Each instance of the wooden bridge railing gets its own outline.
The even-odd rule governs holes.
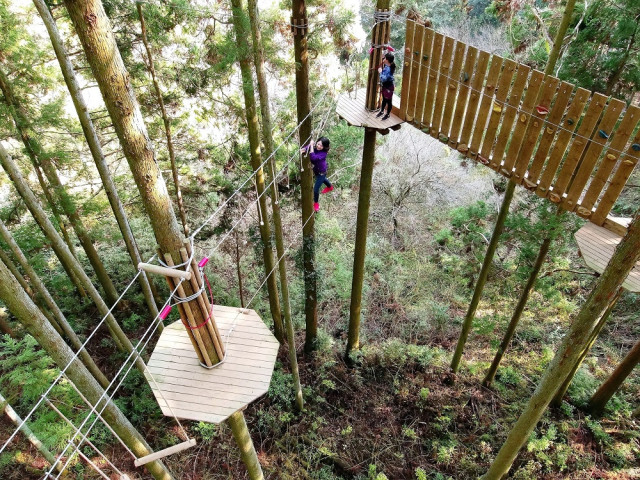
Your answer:
[[[407,21],[400,113],[401,118],[434,137],[518,183],[527,189],[596,224],[621,235],[626,234],[626,227],[608,216],[640,157],[640,108],[626,105],[622,101],[583,89],[508,59],[482,51],[439,33],[413,20]]]

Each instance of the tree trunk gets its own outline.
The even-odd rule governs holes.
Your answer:
[[[161,253],[160,259],[167,263],[182,264],[184,260],[181,251],[185,246],[181,230],[176,219],[163,177],[155,158],[155,154],[128,74],[117,46],[111,25],[100,0],[65,0],[65,4],[103,98],[138,189]],[[218,363],[221,358],[219,354],[221,341],[219,337],[213,316],[202,307],[202,298],[198,297],[179,306],[183,321],[193,326],[206,324],[206,328],[189,330],[194,335],[202,338],[198,355],[203,357],[207,365]],[[189,297],[197,290],[192,282],[182,282],[180,296]],[[199,277],[198,270],[194,269],[194,277]]]
[[[118,224],[130,257],[135,269],[142,260],[139,253],[138,247],[130,227],[126,213],[118,195],[117,190],[110,173],[96,132],[70,60],[61,37],[54,20],[44,0],[33,0],[48,31],[49,36],[57,57],[77,114],[90,150],[115,217]],[[154,298],[152,286],[146,275],[139,275],[139,282],[146,302],[154,319],[158,312]],[[162,330],[162,324],[158,327]]]
[[[598,389],[589,400],[587,409],[594,415],[600,416],[603,412],[606,405],[635,367],[640,361],[640,340],[638,340],[625,357],[616,368],[609,377]]]
[[[25,326],[30,333],[54,361],[61,370],[69,365],[66,371],[67,376],[99,411],[105,406],[102,416],[127,446],[139,457],[146,456],[152,452],[148,445],[113,402],[106,403],[107,396],[102,388],[90,374],[85,367],[77,358],[73,359],[73,352],[45,319],[2,262],[0,262],[0,276],[3,280],[0,284],[0,297],[10,310]],[[156,480],[168,480],[173,478],[161,462],[156,461],[147,464],[147,468]]]
[[[451,370],[455,373],[458,371],[465,344],[471,329],[476,310],[479,303],[492,261],[499,241],[513,196],[516,184],[513,180],[509,180],[508,184],[490,242],[485,255],[483,263],[475,288],[473,296],[463,323],[462,331],[451,363]]]
[[[60,335],[65,334],[76,351],[80,351],[79,358],[98,382],[105,388],[109,385],[109,381],[92,359],[87,350],[82,348],[83,342],[79,339],[52,297],[42,281],[30,264],[17,243],[3,222],[0,219],[0,237],[6,242],[32,283],[38,295],[45,306],[42,310],[48,310],[53,316],[55,320],[50,320],[53,326]]]
[[[56,459],[49,449],[45,446],[22,419],[1,394],[0,395],[0,406],[3,411],[15,426],[24,434],[27,439],[42,455],[49,464],[49,465],[53,465],[56,463]],[[56,470],[60,472],[62,470],[62,466],[59,462],[56,466]]]
[[[304,351],[309,353],[315,350],[317,341],[317,287],[315,263],[315,238],[314,234],[315,220],[313,206],[313,175],[307,161],[307,167],[300,171],[301,184],[302,221],[303,231],[303,262],[305,289],[305,321],[306,325]],[[305,0],[292,0],[292,23],[305,26],[301,28],[293,27],[296,88],[297,120],[300,125],[299,132],[300,148],[311,142],[312,126],[310,114],[309,75],[308,56],[308,23]]]
[[[60,181],[55,167],[37,139],[21,105],[14,95],[10,84],[4,72],[0,69],[0,88],[4,95],[5,101],[9,106],[17,129],[24,144],[25,148],[34,168],[41,167],[50,185],[54,190],[64,212],[70,221],[79,240],[97,276],[99,283],[103,288],[108,302],[112,305],[118,300],[118,294],[93,244],[92,240],[81,219],[74,201]]]
[[[7,253],[0,247],[0,259],[4,263],[14,276],[28,295],[29,295],[32,299],[34,295],[33,291],[26,281],[22,274]],[[0,222],[4,223],[2,221],[0,218]]]
[[[0,163],[7,173],[36,221],[49,241],[57,256],[73,270],[95,304],[100,314],[106,317],[106,323],[118,347],[129,352],[133,352],[133,346],[118,324],[100,295],[79,263],[71,254],[66,245],[60,237],[48,218],[14,162],[0,144]],[[136,363],[141,372],[144,372],[144,363],[138,358]]]
[[[570,23],[575,5],[575,0],[567,0],[561,21],[556,34],[551,51],[550,51],[546,67],[544,71],[545,75],[554,75],[555,66],[559,57],[567,30]]]
[[[300,382],[296,352],[295,337],[291,314],[289,291],[286,268],[285,253],[282,224],[278,191],[274,145],[272,134],[272,125],[266,76],[264,72],[264,55],[260,30],[258,9],[256,0],[248,0],[248,7],[252,33],[254,60],[260,103],[262,122],[262,136],[265,148],[265,156],[271,157],[270,164],[272,175],[272,182],[271,195],[277,257],[279,271],[287,341],[289,348],[289,358],[293,379],[293,386],[297,410],[302,411],[304,403]]]
[[[365,128],[357,217],[350,309],[348,336],[345,354],[345,358],[349,361],[352,350],[359,348],[359,339],[361,316],[361,308],[368,229],[368,220],[373,169],[375,160],[376,129]],[[381,47],[372,48],[369,58],[369,70],[365,108],[371,111],[377,107],[379,84],[378,66],[382,61],[382,52]],[[389,20],[376,22],[372,31],[372,45],[384,45],[388,43],[390,34]],[[377,0],[376,11],[389,10],[390,0]]]
[[[535,391],[520,417],[512,429],[483,480],[499,480],[507,474],[515,458],[542,416],[551,400],[587,345],[599,319],[606,310],[614,296],[640,257],[640,211],[637,211],[629,227],[627,233],[616,249],[614,254],[602,275],[598,279],[594,288],[573,322],[551,362],[542,377]]]
[[[175,155],[172,138],[170,122],[167,115],[162,95],[156,75],[154,65],[152,53],[148,41],[146,31],[146,27],[142,10],[142,4],[138,1],[136,5],[140,20],[142,37],[148,59],[148,67],[151,75],[157,100],[160,107],[167,140],[167,145],[176,193],[178,208],[185,236],[189,236],[189,231],[180,185]]]
[[[618,300],[622,292],[621,288],[611,301],[610,305],[600,319],[593,331],[586,346],[565,380],[551,402],[551,406],[556,407],[560,407],[564,397],[575,375],[601,332]]]
[[[544,239],[527,282],[521,294],[517,305],[512,315],[510,322],[496,353],[493,361],[483,381],[484,387],[489,387],[492,383],[503,356],[511,341],[514,335],[522,314],[524,310],[530,294],[534,286],[540,270],[548,253],[553,238],[549,235]]]
[[[244,417],[242,411],[237,411],[228,417],[228,422],[231,428],[235,440],[240,449],[242,460],[246,467],[251,480],[263,480],[264,477],[260,463]]]
[[[259,128],[251,68],[251,48],[248,41],[250,37],[250,28],[242,0],[231,0],[233,12],[233,20],[238,50],[238,59],[241,71],[251,157],[251,163],[254,170],[257,192],[259,197],[258,204],[262,245],[264,268],[267,281],[270,308],[274,324],[275,335],[280,343],[284,343],[284,330],[282,322],[276,275],[274,274],[276,268],[271,240],[271,233],[266,194],[260,147]]]

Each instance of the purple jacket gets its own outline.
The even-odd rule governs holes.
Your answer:
[[[315,150],[308,155],[313,166],[313,172],[316,174],[323,175],[327,173],[328,166],[327,165],[327,152],[323,150],[319,151]],[[310,148],[310,144],[307,148],[308,152]]]

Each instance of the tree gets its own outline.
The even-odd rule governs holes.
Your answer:
[[[70,94],[87,142],[115,217],[134,267],[138,265],[142,260],[125,211],[110,173],[97,133],[85,102],[72,65],[55,22],[44,0],[33,0],[36,7],[48,31],[51,42],[59,62],[64,79]],[[151,285],[146,275],[140,275],[139,282],[146,302],[154,318],[158,313]]]
[[[144,440],[113,402],[106,400],[108,398],[103,389],[78,359],[74,358],[74,354],[33,303],[4,264],[0,260],[0,276],[3,280],[0,284],[0,299],[7,305],[9,309],[25,326],[30,333],[61,369],[69,365],[66,371],[66,375],[96,408],[97,412],[105,408],[101,415],[127,446],[139,457],[150,455],[152,451]],[[159,460],[147,464],[147,468],[156,480],[169,480],[173,477]]]
[[[68,193],[60,180],[51,158],[45,151],[42,145],[37,138],[37,134],[33,131],[24,111],[15,95],[7,77],[4,72],[0,69],[0,88],[4,95],[4,100],[9,107],[17,129],[23,142],[28,156],[36,169],[42,168],[50,186],[56,194],[57,199],[65,214],[69,219],[80,242],[97,276],[99,283],[103,288],[108,302],[113,305],[118,299],[117,292],[94,246],[91,238],[79,214],[73,199]]]
[[[289,288],[286,270],[285,253],[280,204],[278,198],[278,189],[271,116],[266,76],[264,72],[264,55],[260,30],[259,14],[256,0],[248,0],[249,19],[250,19],[253,48],[253,55],[260,102],[262,125],[262,137],[265,148],[265,156],[270,157],[270,163],[272,174],[272,183],[271,194],[278,268],[280,277],[280,283],[284,308],[284,319],[289,353],[290,365],[293,377],[293,385],[296,401],[296,405],[299,411],[303,410],[304,402],[300,382],[296,352],[295,340],[289,296]]]
[[[304,349],[308,354],[316,348],[317,334],[317,284],[315,262],[314,214],[312,198],[313,179],[311,170],[308,166],[300,173],[301,181],[303,240],[303,270],[305,286],[305,320],[306,324]],[[308,49],[308,23],[305,0],[292,0],[292,21],[294,37],[294,46],[297,116],[299,126],[299,140],[301,148],[311,141],[312,132],[310,112]]]
[[[598,279],[591,293],[577,315],[533,393],[524,410],[510,432],[487,473],[482,478],[486,480],[499,480],[506,475],[519,451],[527,440],[555,394],[568,375],[589,342],[591,334],[597,326],[598,321],[609,305],[612,299],[640,257],[640,209],[635,215],[627,231],[602,275]]]

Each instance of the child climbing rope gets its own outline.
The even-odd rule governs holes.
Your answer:
[[[383,121],[388,119],[390,115],[392,107],[392,98],[395,86],[394,85],[394,75],[396,67],[394,60],[394,53],[389,52],[384,55],[382,66],[378,70],[380,77],[382,100],[380,111],[375,117],[379,117],[383,115],[382,119]],[[385,106],[387,110],[385,115]]]
[[[326,177],[327,170],[328,168],[326,160],[330,145],[329,139],[325,137],[320,137],[315,144],[311,143],[306,146],[301,148],[300,151],[304,153],[309,153],[309,158],[313,166],[313,171],[315,176],[314,191],[314,209],[317,213],[319,210],[319,194],[331,192],[334,188],[333,186]],[[326,186],[320,193],[320,188],[324,183]]]

